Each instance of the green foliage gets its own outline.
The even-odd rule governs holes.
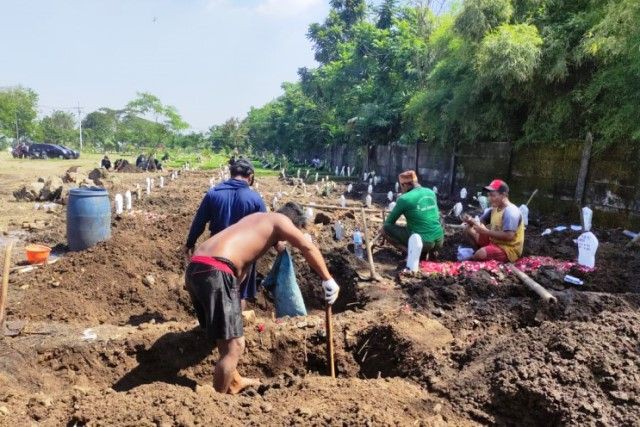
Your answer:
[[[33,90],[19,86],[11,87],[0,88],[0,136],[16,138],[17,131],[19,136],[35,137],[38,130],[36,119],[37,115],[37,108],[38,96]]]
[[[535,26],[526,24],[511,25],[507,24],[502,24],[494,31],[484,37],[476,54],[476,69],[478,73],[478,78],[490,86],[497,84],[510,89],[515,85],[527,82],[531,80],[540,61],[542,40]]]
[[[76,127],[75,118],[71,113],[55,110],[48,116],[41,119],[41,131],[44,142],[49,143],[63,145],[67,146],[71,145],[75,146],[78,142],[79,138],[79,133]]]

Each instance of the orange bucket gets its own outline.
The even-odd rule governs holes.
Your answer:
[[[26,251],[27,261],[31,264],[42,264],[47,261],[51,251],[50,247],[43,245],[31,244],[25,247]]]

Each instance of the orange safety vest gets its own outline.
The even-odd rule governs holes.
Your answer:
[[[522,255],[524,243],[524,223],[521,219],[515,234],[515,239],[511,241],[506,241],[493,238],[490,238],[490,241],[504,250],[510,262],[514,262]],[[503,231],[503,219],[504,209],[500,210],[496,208],[492,208],[490,220],[490,229],[493,231]]]

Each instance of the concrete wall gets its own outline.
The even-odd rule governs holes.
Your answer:
[[[478,143],[460,147],[455,157],[455,179],[453,183],[454,195],[460,188],[466,187],[472,195],[495,177],[505,179],[511,187],[511,198],[516,204],[524,203],[535,189],[539,191],[531,206],[533,213],[568,215],[577,221],[577,206],[573,199],[575,193],[582,152],[582,141],[572,141],[551,145],[516,147],[507,142]],[[640,147],[629,144],[622,144],[603,150],[593,149],[585,191],[585,203],[596,210],[596,218],[600,225],[612,227],[630,227],[640,231]],[[338,146],[327,148],[325,159],[329,161],[332,167],[348,164],[357,166],[358,172],[374,170],[388,182],[395,182],[396,176],[404,170],[415,168],[423,185],[437,186],[441,194],[447,194],[451,186],[452,160],[451,148],[421,144],[407,146],[397,145],[352,148],[347,146]]]

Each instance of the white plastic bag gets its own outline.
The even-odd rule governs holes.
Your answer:
[[[460,261],[464,261],[468,260],[472,258],[474,254],[474,252],[473,248],[458,246],[457,253],[457,260]]]

